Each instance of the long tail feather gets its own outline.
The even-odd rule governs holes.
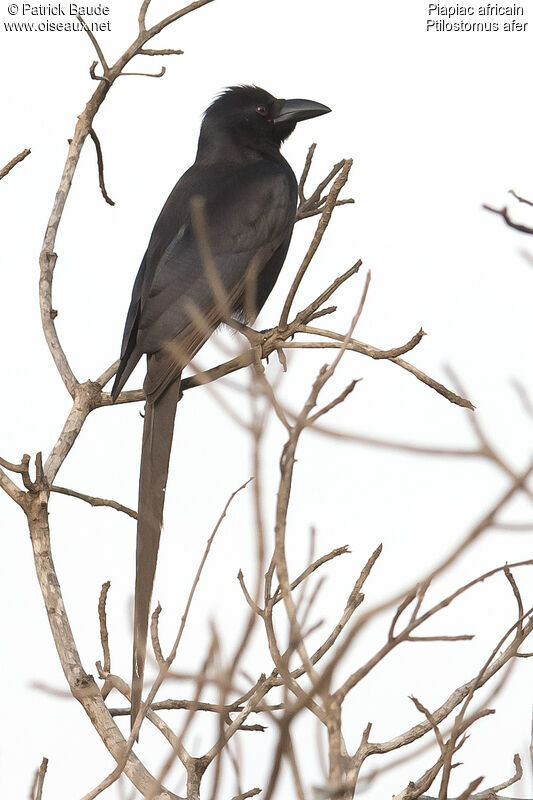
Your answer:
[[[133,666],[131,701],[131,725],[133,726],[141,707],[148,627],[149,612],[163,518],[163,511],[176,408],[180,390],[180,376],[177,377],[154,402],[147,401],[145,411],[139,489],[137,536]]]

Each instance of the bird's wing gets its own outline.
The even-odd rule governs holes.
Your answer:
[[[217,275],[226,294],[230,297],[245,276],[251,264],[257,260],[259,269],[265,266],[273,254],[291,231],[294,219],[288,182],[284,174],[278,171],[265,175],[260,173],[245,181],[231,181],[211,199],[206,197],[205,216],[207,245],[214,261]],[[159,261],[148,291],[142,299],[137,338],[137,342],[145,353],[155,353],[186,329],[191,321],[190,307],[196,308],[203,315],[209,315],[217,305],[208,268],[199,252],[197,236],[190,219],[178,230]]]
[[[150,285],[141,301],[135,344],[142,352],[159,355],[150,359],[148,382],[145,388],[150,395],[163,390],[171,378],[173,361],[176,373],[192,358],[224,316],[224,311],[234,311],[242,305],[246,278],[250,273],[258,274],[269,269],[270,261],[277,274],[281,265],[273,256],[281,248],[286,251],[294,222],[295,198],[288,178],[280,169],[268,170],[250,170],[239,180],[230,180],[211,196],[206,198],[205,215],[207,245],[217,277],[213,278],[199,251],[198,234],[189,220],[181,226],[158,262]],[[223,294],[222,299],[215,284],[219,284]]]
[[[197,231],[193,230],[190,211],[192,197],[204,197],[208,248],[213,258],[217,275],[233,311],[239,304],[247,271],[268,271],[270,259],[276,274],[271,282],[273,286],[283,259],[272,258],[281,247],[285,252],[291,237],[296,205],[296,182],[292,173],[274,162],[260,161],[235,169],[191,168],[178,183],[158,218],[135,284],[125,330],[119,371],[115,388],[121,388],[142,353],[161,355],[152,360],[151,390],[157,391],[157,361],[164,361],[160,372],[168,374],[169,358],[163,355],[171,344],[182,366],[193,356],[222,318],[220,304],[214,294],[213,285],[198,248]]]

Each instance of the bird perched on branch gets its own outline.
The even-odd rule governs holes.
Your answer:
[[[309,100],[282,100],[255,86],[240,86],[227,89],[208,107],[201,126],[196,160],[175,185],[157,220],[136,278],[124,331],[120,362],[112,391],[114,402],[143,354],[147,354],[147,371],[144,387],[146,399],[140,473],[138,509],[131,723],[133,727],[141,705],[149,612],[159,544],[176,407],[180,394],[181,373],[219,324],[232,315],[252,323],[274,286],[287,253],[295,220],[298,187],[292,169],[280,153],[280,146],[300,121],[330,112],[329,107]]]

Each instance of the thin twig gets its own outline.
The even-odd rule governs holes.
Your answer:
[[[289,290],[280,318],[279,327],[283,329],[287,324],[288,318],[296,293],[305,274],[321,242],[330,221],[334,206],[340,192],[348,180],[349,174],[353,161],[349,159],[342,163],[342,169],[339,175],[336,179],[328,195],[326,202],[322,211],[320,220],[316,229],[315,234],[306,254]]]
[[[0,170],[0,180],[2,180],[16,165],[22,161],[31,153],[31,149],[24,149],[10,161],[2,168]]]
[[[162,653],[159,636],[159,617],[162,610],[160,603],[157,606],[152,615],[150,628],[152,645],[157,662],[160,667],[165,660]]]
[[[106,189],[104,177],[104,169],[102,148],[98,137],[92,126],[89,132],[89,134],[95,146],[97,158],[99,185],[103,196],[105,200],[109,205],[114,206],[115,204],[113,200],[109,196]]]
[[[524,612],[524,608],[522,599],[521,594],[518,587],[515,579],[508,565],[505,565],[504,572],[505,576],[509,583],[511,587],[517,603],[518,613],[518,618],[522,619]],[[521,634],[522,629],[521,622],[518,629]]]
[[[170,710],[193,710],[201,712],[209,712],[221,715],[228,719],[230,713],[240,712],[244,710],[243,702],[231,703],[222,706],[217,703],[212,703],[195,700],[186,700],[168,699],[166,700],[153,702],[150,707],[151,711]],[[276,704],[259,704],[252,709],[251,713],[261,713],[277,711],[282,711],[286,707],[284,703]],[[129,716],[131,712],[130,706],[119,708],[109,708],[111,716]]]
[[[42,800],[43,788],[44,782],[46,775],[48,764],[48,759],[45,757],[43,757],[41,764],[39,768],[36,773],[33,788],[32,786],[31,799],[34,800]]]
[[[519,195],[512,189],[511,190],[510,188],[509,193],[510,194],[521,203],[531,206],[533,206],[533,201],[529,200],[524,197]]]
[[[102,669],[107,673],[111,671],[111,662],[109,644],[109,640],[107,624],[106,605],[107,596],[111,583],[108,581],[102,585],[98,606],[98,611],[100,630],[100,636],[104,658],[103,659],[103,665]]]
[[[256,615],[263,616],[264,612],[251,596],[247,588],[242,571],[240,569],[237,577],[247,603]]]
[[[91,30],[90,26],[88,25],[80,14],[76,14],[76,17],[89,37],[94,47],[104,71],[106,78],[109,72],[109,67],[106,60],[102,50],[96,38]]]
[[[164,76],[166,72],[166,66],[162,66],[159,73],[132,72],[121,72],[120,77],[128,76],[136,76],[145,77],[160,78]]]
[[[151,56],[174,55],[180,55],[184,54],[184,51],[180,49],[157,49],[141,48],[138,54],[141,55]]]
[[[348,544],[343,546],[335,549],[314,561],[291,583],[290,588],[292,592],[304,581],[321,566],[331,560],[341,555],[350,553]],[[279,586],[274,593],[272,598],[273,604],[278,603],[281,598],[281,592]]]
[[[116,501],[95,497],[66,488],[55,485],[53,485],[50,490],[55,493],[61,494],[81,500],[89,504],[94,507],[108,507],[118,511],[122,512],[135,519],[137,519],[137,512],[132,509],[121,504]]]
[[[305,201],[304,190],[306,181],[308,176],[312,161],[317,145],[316,143],[312,143],[309,148],[306,158],[304,166],[298,185],[298,191],[300,202],[301,203]]]
[[[488,211],[492,213],[496,214],[502,217],[506,224],[510,227],[520,232],[527,234],[533,234],[533,228],[519,223],[514,222],[511,218],[507,206],[500,209],[495,208],[486,204],[483,204],[483,208]]]
[[[261,793],[262,790],[259,788],[255,788],[243,793],[238,795],[231,799],[234,800],[246,800],[249,798],[256,796],[256,795]]]

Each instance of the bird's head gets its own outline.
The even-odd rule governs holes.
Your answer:
[[[323,104],[313,101],[301,99],[278,99],[261,88],[254,86],[237,86],[229,88],[219,95],[208,108],[205,113],[200,140],[218,135],[229,136],[237,145],[261,151],[274,147],[278,149],[283,141],[291,134],[298,122],[328,113],[332,110]]]

